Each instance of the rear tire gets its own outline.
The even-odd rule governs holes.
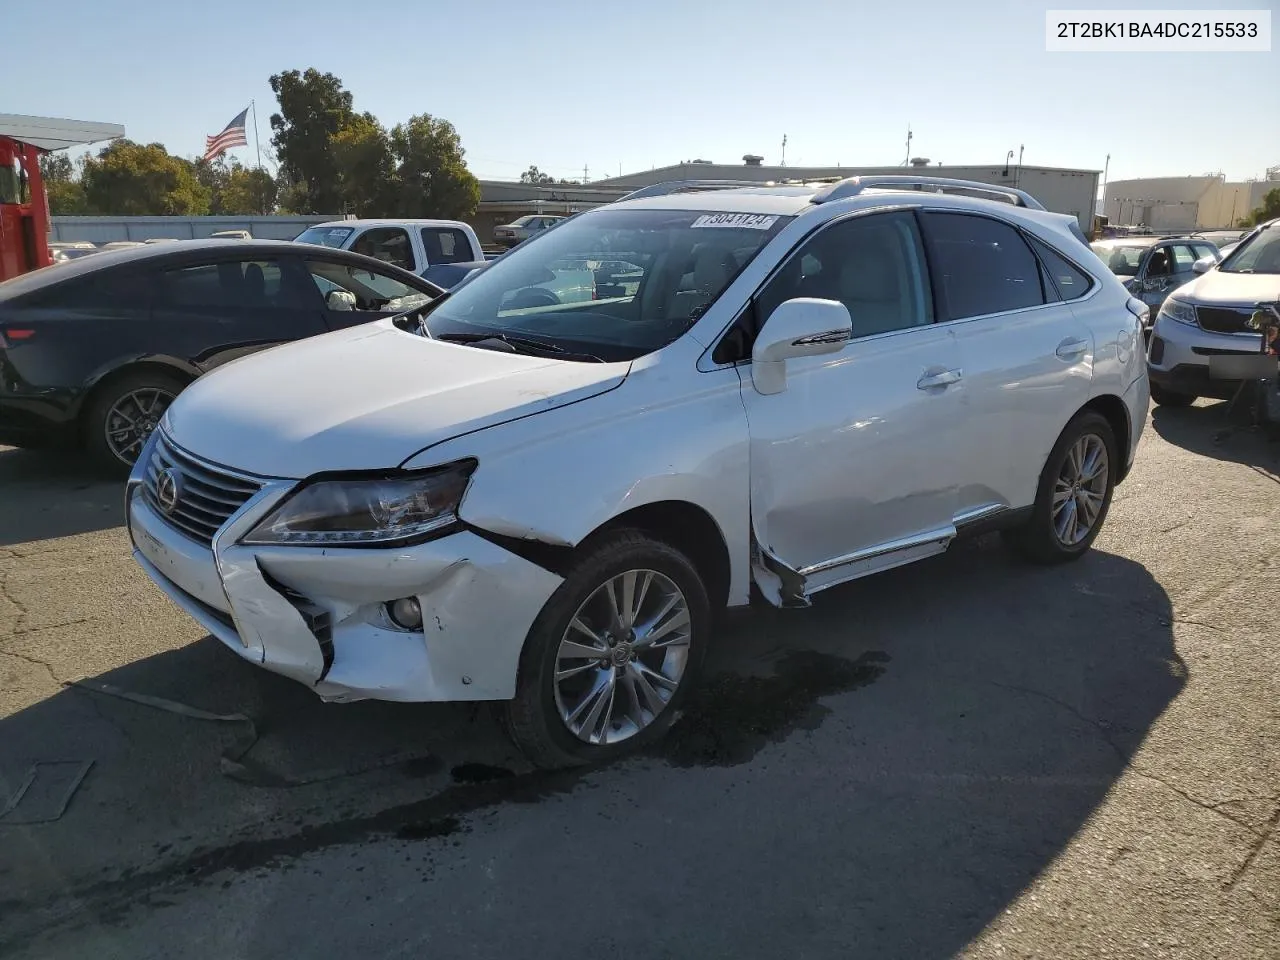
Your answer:
[[[1005,540],[1018,554],[1035,563],[1049,565],[1075,560],[1087,552],[1101,529],[1108,513],[1120,464],[1114,433],[1108,421],[1096,412],[1086,411],[1079,414],[1066,426],[1043,469],[1031,518],[1023,526],[1003,532]]]
[[[84,446],[100,468],[116,476],[127,475],[150,434],[157,426],[165,411],[188,383],[180,376],[156,370],[141,370],[114,378],[95,392],[88,405],[82,420]]]
[[[707,590],[692,563],[681,552],[639,530],[618,530],[587,548],[534,622],[522,651],[515,698],[506,703],[505,720],[509,734],[525,755],[540,768],[558,768],[612,760],[659,740],[676,720],[705,657],[711,622]],[[607,590],[612,590],[623,616],[612,622]],[[628,592],[635,615],[626,615]],[[605,703],[597,711],[596,698]]]
[[[1176,408],[1188,407],[1198,398],[1194,395],[1184,394],[1170,391],[1151,382],[1150,387],[1151,398],[1157,405]]]

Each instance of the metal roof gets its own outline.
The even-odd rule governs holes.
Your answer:
[[[8,114],[0,114],[0,135],[49,151],[120,138],[125,135],[125,127],[119,124],[89,122],[58,118]]]

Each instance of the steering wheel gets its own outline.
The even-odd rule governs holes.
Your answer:
[[[545,306],[554,306],[562,304],[559,298],[553,291],[538,287],[528,287],[517,292],[512,298],[509,304],[508,309],[520,309]]]

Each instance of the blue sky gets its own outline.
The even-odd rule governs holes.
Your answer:
[[[175,0],[63,0],[10,5],[3,17],[5,36],[48,41],[5,46],[7,74],[37,80],[6,85],[4,111],[123,123],[130,138],[191,156],[253,98],[265,146],[275,105],[267,77],[284,69],[314,67],[340,76],[359,110],[370,110],[388,126],[422,111],[451,120],[459,130],[471,170],[481,177],[514,178],[531,163],[559,177],[600,177],[699,157],[729,164],[752,152],[776,163],[784,135],[789,165],[888,165],[903,161],[908,122],[914,135],[910,152],[949,164],[996,163],[1025,144],[1025,164],[1101,169],[1110,153],[1110,179],[1223,171],[1231,180],[1257,176],[1280,161],[1280,52],[1241,54],[1051,54],[1044,51],[1044,10],[1069,3],[1032,4],[1007,0],[902,0],[893,4],[811,0],[803,4],[653,0],[643,3],[492,2],[448,4],[430,0],[262,0],[191,4]],[[1274,22],[1278,0],[1166,3],[1116,3],[1115,8],[1271,9]],[[252,163],[252,136],[238,155]],[[1076,5],[1106,9],[1103,0]]]

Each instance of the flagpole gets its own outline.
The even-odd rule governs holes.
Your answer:
[[[251,110],[253,114],[253,121],[255,137],[255,149],[257,156],[257,164],[260,175],[262,171],[262,166],[256,108],[256,101],[251,99]],[[260,197],[260,206],[263,215],[266,215],[265,204],[265,194]]]

